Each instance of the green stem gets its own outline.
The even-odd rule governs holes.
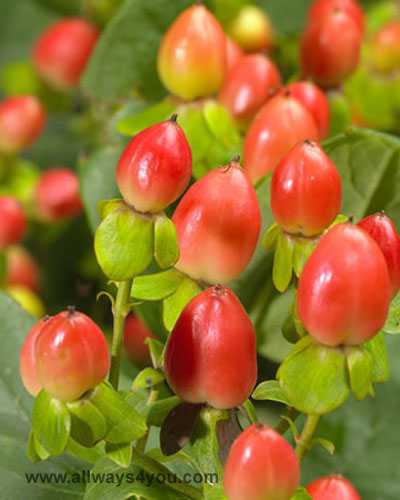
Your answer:
[[[297,440],[296,453],[299,463],[301,464],[305,457],[307,453],[311,448],[313,439],[320,421],[321,417],[320,415],[307,415],[305,423],[301,433]]]
[[[114,324],[113,329],[112,350],[111,365],[109,377],[109,380],[115,390],[118,390],[123,339],[124,335],[125,320],[130,311],[129,305],[130,295],[133,279],[119,282],[116,298],[113,307]]]
[[[159,474],[167,478],[173,474],[171,471],[148,456],[140,452],[135,448],[133,448],[132,463],[137,466],[156,476]],[[169,487],[185,495],[189,498],[195,500],[201,500],[204,498],[203,493],[199,490],[179,479],[175,482],[168,483]]]
[[[275,431],[282,435],[290,428],[290,425],[287,419],[282,418],[275,428]],[[289,409],[287,417],[293,421],[294,422],[301,413],[293,407]]]
[[[157,400],[159,396],[160,390],[162,386],[163,382],[160,382],[152,387],[150,392],[149,397],[146,403],[146,406],[149,406]],[[149,429],[147,429],[146,433],[139,439],[137,440],[136,445],[136,449],[141,452],[145,452],[145,449],[147,444],[149,433]]]

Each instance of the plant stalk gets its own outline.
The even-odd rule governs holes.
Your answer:
[[[312,442],[321,419],[321,415],[313,415],[309,414],[311,415],[307,415],[305,423],[301,433],[297,441],[296,450],[296,454],[300,465],[305,457],[307,453],[312,447]]]
[[[109,376],[109,380],[115,390],[118,390],[121,360],[123,339],[124,335],[124,330],[126,318],[130,311],[129,302],[133,279],[119,282],[116,298],[113,307],[113,315],[114,319],[112,345],[111,362],[111,366]]]

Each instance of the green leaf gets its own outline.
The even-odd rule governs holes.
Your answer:
[[[176,292],[185,276],[177,269],[174,268],[155,274],[140,276],[134,279],[131,295],[136,299],[157,301],[165,298]]]
[[[290,406],[290,402],[288,399],[283,393],[281,389],[278,381],[274,380],[269,381],[261,382],[256,388],[252,394],[252,398],[258,400],[269,400],[279,402]]]
[[[235,127],[225,107],[213,100],[207,100],[203,108],[203,114],[209,129],[220,146],[224,149],[229,149],[236,146],[239,147],[241,140],[240,136]]]
[[[190,440],[191,444],[191,453],[201,470],[210,473],[216,473],[219,477],[223,477],[223,468],[218,455],[218,441],[216,435],[216,427],[219,420],[228,418],[226,412],[207,407],[202,409],[198,417]]]
[[[36,439],[34,434],[33,429],[31,429],[28,440],[27,447],[27,455],[30,461],[37,463],[48,458],[50,454]]]
[[[153,221],[146,218],[132,211],[127,207],[126,208],[118,209],[107,216],[102,222],[98,228],[95,235],[95,250],[97,259],[101,268],[108,278],[117,281],[122,281],[132,278],[145,270],[151,263],[153,256],[154,235],[153,232]]]
[[[161,37],[181,10],[191,5],[190,0],[154,0],[150,2],[145,2],[134,0],[127,0],[108,24],[96,46],[93,54],[81,80],[81,84],[83,91],[93,97],[108,101],[128,94],[135,89],[147,97],[157,99],[166,94],[157,77],[156,64],[156,56]]]
[[[386,333],[393,334],[400,334],[400,293],[398,293],[391,302],[390,307],[389,313],[385,324],[382,330]]]
[[[71,418],[65,403],[57,399],[50,396],[45,390],[41,390],[36,398],[33,410],[32,419],[32,426],[35,437],[44,448],[52,455],[59,455],[65,450],[70,436],[71,426]]]
[[[241,411],[245,414],[246,418],[251,422],[249,423],[254,423],[258,422],[257,411],[255,407],[252,402],[248,399],[239,407],[240,412]]]
[[[106,441],[113,443],[125,443],[139,438],[145,434],[147,427],[143,418],[130,404],[126,402],[120,394],[113,390],[110,384],[103,382],[89,394],[89,399],[103,415],[107,423],[107,429]]]
[[[81,11],[80,10],[81,5],[80,4],[80,0],[36,0],[37,2],[42,4],[48,8],[57,12],[58,13],[66,15],[79,15]]]
[[[369,352],[372,358],[372,382],[378,383],[382,383],[386,382],[389,378],[389,364],[388,355],[386,347],[385,340],[382,332],[380,332],[368,341],[363,344],[364,348]]]
[[[363,400],[368,394],[372,380],[372,358],[369,352],[360,347],[348,347],[346,350],[347,361],[349,373],[350,386],[356,399],[359,401]]]
[[[161,215],[156,218],[154,228],[154,252],[155,258],[160,268],[165,269],[174,265],[179,260],[179,249],[177,235],[175,227],[172,221],[166,215]]]
[[[186,500],[185,496],[181,495],[170,487],[167,482],[158,481],[148,473],[137,467],[132,465],[127,469],[121,468],[108,458],[104,458],[95,465],[91,472],[92,477],[102,477],[104,481],[91,481],[88,485],[85,493],[84,500],[124,500],[136,496],[145,498],[149,500]]]
[[[103,440],[93,447],[88,448],[80,444],[76,441],[74,439],[70,438],[67,445],[66,452],[86,462],[93,464],[102,458],[103,458],[105,453],[104,448],[105,444]]]
[[[192,298],[199,294],[202,290],[198,283],[190,278],[185,277],[181,282],[175,292],[164,300],[163,307],[163,318],[165,327],[168,331],[172,330],[182,311]]]
[[[273,273],[273,281],[278,291],[283,292],[286,290],[290,283],[292,276],[292,266],[293,244],[291,238],[282,232],[280,232],[278,236],[277,241],[274,258]]]
[[[106,443],[105,448],[106,455],[114,462],[121,467],[126,468],[131,464],[132,454],[132,443],[128,442],[129,443]]]
[[[86,214],[88,218],[91,228],[94,232],[100,222],[98,211],[98,203],[102,200],[111,200],[119,197],[120,195],[116,182],[115,175],[116,166],[124,148],[120,147],[118,148],[107,148],[95,152],[83,161],[79,162],[80,190]]]
[[[184,131],[192,152],[193,160],[194,166],[205,159],[213,143],[214,139],[205,119],[202,109],[195,105],[191,106],[187,104],[184,108],[178,109],[179,123]],[[204,167],[205,172],[210,170],[210,169],[207,163]]]
[[[292,500],[312,500],[312,498],[307,492],[305,488],[299,488],[294,496],[289,499]]]
[[[107,427],[106,420],[98,409],[88,400],[83,399],[77,401],[66,403],[71,416],[71,437],[84,446],[91,447],[104,438],[107,432]]]
[[[163,359],[163,354],[165,346],[163,343],[158,340],[152,339],[153,338],[148,338],[144,341],[149,347],[150,354],[152,363],[154,368],[157,368],[155,369],[161,368]]]
[[[279,234],[282,230],[281,226],[279,226],[277,222],[274,222],[268,229],[268,230],[264,235],[262,241],[262,245],[265,250],[270,250],[274,248],[277,242],[277,241]]]
[[[163,381],[165,376],[161,372],[150,367],[147,367],[141,371],[136,377],[133,383],[132,387],[134,391],[141,389],[146,389],[151,387]]]
[[[326,439],[319,437],[317,437],[313,439],[313,444],[317,443],[324,447],[328,452],[329,453],[332,455],[335,453],[335,445],[330,441]]]
[[[169,99],[167,98],[129,117],[124,119],[118,123],[117,128],[120,133],[133,136],[152,125],[166,120],[172,116],[176,109],[176,105]]]
[[[147,422],[148,426],[161,427],[166,417],[172,409],[182,402],[178,396],[174,396],[154,402],[150,405],[147,417]]]
[[[304,413],[322,415],[330,412],[341,406],[348,398],[350,390],[348,378],[345,354],[340,349],[327,347],[319,344],[311,343],[307,337],[300,341],[294,347],[291,354],[286,358],[280,367],[277,375],[281,388],[293,407]]]

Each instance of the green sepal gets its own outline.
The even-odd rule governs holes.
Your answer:
[[[143,436],[147,429],[146,422],[134,407],[129,404],[118,392],[116,392],[108,382],[103,382],[92,391],[87,397],[103,415],[107,423],[107,434],[104,440],[114,443],[125,443],[139,438]]]
[[[286,290],[290,283],[292,276],[292,259],[294,246],[291,237],[282,231],[278,234],[273,266],[273,282],[278,291],[283,292]]]
[[[330,123],[330,127],[328,137],[335,136],[343,132],[350,126],[352,121],[351,116],[350,107],[348,102],[342,92],[333,91],[328,93],[327,94],[329,105],[331,118]]]
[[[267,400],[279,402],[287,405],[291,405],[289,400],[282,391],[279,382],[275,380],[268,380],[270,381],[261,382],[256,388],[252,394],[252,398],[256,400]]]
[[[319,241],[319,237],[310,238],[300,237],[294,237],[294,246],[292,260],[292,264],[294,272],[298,278],[300,276],[304,267],[311,254],[317,245]]]
[[[201,163],[205,172],[207,172],[211,169],[206,161],[203,163],[212,144],[214,139],[209,129],[202,110],[197,105],[191,106],[186,105],[182,110],[178,109],[179,123],[184,131],[192,152],[193,160],[193,167],[195,177],[199,178],[196,166]]]
[[[324,438],[318,437],[317,437],[312,440],[312,445],[319,443],[317,444],[319,444],[327,450],[330,455],[334,455],[335,453],[335,444],[330,441]]]
[[[154,228],[154,255],[157,262],[161,269],[165,269],[174,265],[179,260],[179,249],[177,235],[175,227],[172,221],[164,214],[156,217]]]
[[[368,395],[370,386],[372,381],[372,358],[369,352],[362,347],[347,347],[346,350],[347,363],[349,371],[349,379],[351,388],[355,398],[359,401],[363,400]]]
[[[172,409],[183,401],[177,396],[173,396],[168,398],[167,398],[156,401],[150,405],[149,410],[147,414],[147,422],[148,426],[161,427],[166,417]]]
[[[100,200],[97,205],[97,209],[98,215],[101,220],[103,220],[110,214],[114,211],[119,208],[123,208],[125,204],[122,199],[113,199],[111,200]]]
[[[146,216],[137,213],[130,209],[127,205],[123,205],[112,212],[102,221],[97,230],[95,236],[95,251],[98,262],[104,273],[110,279],[116,281],[122,281],[130,279],[144,271],[148,267],[151,262],[153,257],[154,237],[154,221]]]
[[[70,438],[67,445],[66,452],[80,459],[90,463],[94,464],[103,457],[105,453],[104,450],[105,442],[101,441],[94,446],[90,448],[84,446],[80,444],[76,441],[74,439]]]
[[[59,455],[65,450],[70,436],[71,426],[71,418],[69,412],[65,403],[49,395],[45,390],[41,390],[36,398],[33,409],[32,418],[32,429],[36,439],[40,445],[46,449],[52,455]]]
[[[382,383],[386,382],[389,378],[389,362],[387,350],[384,337],[382,332],[380,332],[371,339],[363,344],[364,348],[369,352],[372,358],[372,377],[371,381],[374,383]]]
[[[243,404],[239,406],[239,409],[248,419],[250,423],[254,423],[258,422],[258,420],[256,408],[253,404],[248,398]]]
[[[174,268],[159,273],[140,276],[134,279],[131,294],[133,298],[149,301],[159,301],[171,295],[176,292],[180,284],[184,278],[184,276],[181,272]]]
[[[145,342],[149,347],[150,355],[153,367],[157,369],[161,368],[163,363],[163,355],[165,347],[165,344],[158,340],[151,338],[146,338]]]
[[[383,328],[383,332],[391,334],[400,334],[400,293],[398,293],[391,302],[388,316],[385,324]]]
[[[176,109],[176,105],[170,99],[166,98],[158,103],[120,121],[117,126],[117,130],[124,135],[133,136],[145,129],[159,122],[165,121],[173,115]]]
[[[27,444],[27,456],[31,462],[37,463],[48,458],[51,454],[36,440],[33,430],[31,428]]]
[[[164,376],[162,372],[154,369],[150,367],[146,367],[137,375],[133,383],[132,388],[133,391],[136,391],[140,389],[146,389],[163,382]]]
[[[124,468],[128,468],[130,466],[132,458],[132,443],[129,442],[125,443],[114,443],[106,442],[105,447],[105,452],[108,457],[114,462],[118,465]]]
[[[208,127],[210,131],[221,147],[226,150],[233,148],[231,147],[240,146],[241,140],[240,135],[236,129],[226,108],[214,100],[207,100],[203,108],[203,114]]]
[[[164,300],[163,305],[163,319],[166,330],[171,331],[185,306],[190,302],[190,300],[200,293],[202,289],[196,281],[188,277],[184,277],[181,281],[175,292]]]
[[[289,314],[285,320],[282,326],[282,334],[283,336],[289,343],[294,344],[301,338],[296,327],[296,323],[294,318],[292,314]]]
[[[282,391],[289,401],[291,406],[306,414],[315,414],[322,415],[330,412],[341,406],[349,396],[350,390],[345,352],[341,349],[328,347],[314,342],[309,337],[305,337],[296,344],[290,354],[283,362],[278,371],[277,376]]]
[[[281,226],[279,226],[277,222],[274,222],[263,236],[262,243],[263,248],[268,251],[269,250],[273,249],[276,245],[279,234],[282,230]]]
[[[67,403],[67,407],[71,416],[71,437],[83,446],[92,447],[106,436],[107,430],[107,424],[105,419],[101,412],[87,399],[82,399],[80,400]]]

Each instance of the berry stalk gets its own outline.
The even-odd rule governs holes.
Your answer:
[[[296,454],[300,465],[302,463],[308,451],[311,449],[313,440],[319,424],[321,419],[321,415],[307,415],[305,423],[301,433],[297,441],[296,450]]]

